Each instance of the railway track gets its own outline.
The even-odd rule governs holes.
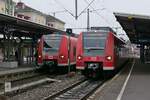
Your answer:
[[[84,80],[82,81],[81,81],[72,85],[73,86],[68,87],[65,89],[54,94],[47,97],[43,98],[43,100],[84,100],[88,98],[96,89],[102,85],[105,81],[96,81],[88,80]]]
[[[55,80],[50,80],[49,82],[44,84],[40,84],[37,86],[33,88],[32,89],[32,85],[29,89],[26,90],[26,88],[24,92],[24,89],[22,93],[22,91],[13,95],[5,95],[8,96],[9,100],[41,100],[45,97],[49,97],[47,96],[52,95],[55,93],[59,93],[57,92],[60,91],[67,87],[72,85],[73,84],[85,79],[84,77],[78,74],[76,75],[75,76],[71,78],[65,75],[61,75],[55,76],[55,78],[52,77],[54,76],[48,76],[48,78],[52,78]]]

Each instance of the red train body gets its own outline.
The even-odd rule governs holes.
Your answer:
[[[56,34],[51,34],[42,36],[42,38],[40,40],[38,47],[38,65],[43,66],[48,66],[52,68],[50,69],[56,69],[56,67],[63,67],[63,68],[67,66],[68,66],[69,62],[68,64],[68,58],[70,61],[70,65],[72,66],[76,64],[76,46],[77,38],[76,38],[72,36],[70,36],[70,56],[68,51],[69,45],[68,47],[69,43],[69,37],[65,34],[67,33],[60,34],[54,33]]]
[[[80,70],[82,70],[83,74],[89,77],[98,77],[101,75],[105,75],[106,73],[112,75],[109,73],[111,73],[116,69],[122,64],[126,61],[126,58],[122,58],[120,55],[121,50],[125,47],[124,46],[125,43],[119,39],[113,34],[115,34],[111,29],[106,27],[107,28],[101,28],[103,29],[96,32],[94,31],[88,32],[84,32],[80,33],[79,38],[78,36],[77,49],[77,59],[76,68]]]

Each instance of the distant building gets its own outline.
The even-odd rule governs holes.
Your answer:
[[[66,24],[64,22],[52,16],[48,15],[46,17],[46,24],[51,27],[54,28],[62,30],[64,30],[64,26]]]
[[[33,22],[38,23],[44,25],[46,25],[46,18],[45,14],[44,14],[41,12],[30,7],[26,5],[22,2],[18,2],[15,9],[15,16],[17,16],[17,17],[32,21]]]
[[[23,2],[18,2],[15,9],[15,16],[17,16],[17,17],[32,21],[33,22],[38,23],[44,25],[46,25],[50,27],[62,30],[64,30],[64,25],[66,24],[62,21],[54,17],[43,13],[24,4]]]
[[[15,3],[11,0],[0,0],[0,13],[11,15],[13,16],[14,14]]]
[[[5,0],[0,0],[0,13],[5,13]]]

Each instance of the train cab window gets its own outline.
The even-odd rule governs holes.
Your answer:
[[[60,45],[61,40],[61,36],[63,35],[54,34],[50,34],[52,35],[44,35],[44,51],[47,53],[52,53],[50,54],[57,53]]]
[[[86,55],[90,55],[88,56],[93,55],[103,55],[104,53],[104,51],[106,39],[107,34],[97,33],[99,32],[95,32],[93,33],[83,33],[83,39],[84,53]]]

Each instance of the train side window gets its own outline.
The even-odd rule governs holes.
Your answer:
[[[116,49],[116,55],[118,55],[119,57],[120,49],[118,46]]]
[[[73,54],[75,60],[76,57],[76,47],[73,48]]]

